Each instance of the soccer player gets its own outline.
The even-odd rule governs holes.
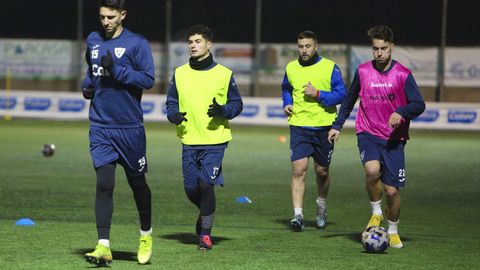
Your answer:
[[[373,56],[373,61],[362,63],[358,67],[346,98],[341,105],[338,116],[329,132],[329,140],[337,140],[343,125],[350,114],[358,97],[360,97],[360,104],[356,117],[355,126],[358,142],[360,157],[364,167],[366,178],[366,188],[371,202],[372,214],[366,227],[380,226],[383,219],[383,215],[381,206],[382,192],[386,198],[386,214],[388,222],[388,231],[390,238],[390,247],[402,249],[403,245],[398,233],[398,227],[400,212],[400,187],[404,187],[406,179],[404,147],[408,138],[409,121],[420,115],[425,109],[425,104],[411,71],[392,58],[392,52],[394,48],[392,29],[384,25],[379,25],[368,30],[368,35],[371,40]]]
[[[140,242],[138,252],[138,263],[143,264],[148,262],[151,256],[152,249],[151,204],[151,192],[145,178],[147,170],[146,147],[146,139],[143,121],[143,112],[141,106],[141,100],[143,89],[150,89],[154,84],[154,64],[149,44],[143,36],[131,32],[121,25],[126,15],[124,0],[99,0],[99,17],[104,31],[92,32],[88,37],[86,43],[86,60],[88,64],[87,74],[82,84],[83,96],[91,101],[89,114],[90,124],[89,138],[90,142],[90,151],[96,173],[96,190],[95,209],[98,243],[94,251],[85,254],[85,258],[88,262],[99,265],[112,263],[112,254],[110,248],[110,229],[113,210],[113,195],[116,164],[120,164],[124,169],[129,184],[132,189],[140,220]]]
[[[191,56],[188,63],[176,68],[169,87],[167,97],[167,117],[170,122],[176,125],[177,134],[182,142],[182,162],[184,189],[188,198],[199,210],[199,214],[196,224],[196,232],[199,237],[198,250],[208,250],[212,248],[211,233],[216,206],[215,185],[223,186],[224,182],[222,167],[224,152],[232,138],[228,120],[233,118],[240,114],[243,108],[243,103],[231,70],[215,62],[210,51],[213,40],[213,31],[205,25],[194,25],[187,31],[188,41],[188,48]]]
[[[291,193],[294,213],[294,217],[290,222],[293,231],[304,231],[303,201],[305,190],[305,178],[309,163],[309,157],[313,157],[317,188],[317,197],[316,201],[317,207],[316,226],[321,229],[326,227],[327,219],[326,202],[330,184],[329,167],[334,146],[327,141],[327,134],[336,116],[336,105],[342,102],[346,91],[341,72],[334,62],[318,55],[317,51],[319,47],[317,36],[311,31],[302,31],[297,38],[297,43],[299,58],[287,64],[284,78],[282,84],[283,109],[288,118],[288,122],[290,126],[290,148],[292,167]]]

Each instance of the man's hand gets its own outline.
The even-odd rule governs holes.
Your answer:
[[[293,111],[293,105],[287,105],[283,108],[285,115],[289,116],[292,115]]]
[[[187,118],[184,116],[188,113],[184,112],[179,112],[175,114],[172,118],[172,122],[176,125],[178,125],[182,123],[183,121],[188,122]]]
[[[222,115],[222,106],[220,105],[216,102],[216,98],[214,97],[210,106],[209,104],[209,108],[207,113],[209,117],[221,117]]]
[[[107,50],[107,55],[101,57],[101,65],[104,69],[104,70],[108,71],[108,73],[109,75],[112,71],[114,65],[114,61],[112,56],[109,50]]]
[[[388,124],[391,128],[395,129],[399,127],[402,121],[402,116],[396,112],[393,112],[390,117],[388,123]]]
[[[335,129],[330,129],[328,133],[328,140],[331,145],[334,141],[337,141],[340,135],[340,131]]]
[[[308,83],[302,86],[304,89],[304,94],[315,98],[318,97],[319,93],[319,91],[312,85],[310,81]]]
[[[82,87],[82,93],[84,98],[87,99],[93,99],[94,95],[94,89],[95,91],[94,85],[89,84],[89,85]]]

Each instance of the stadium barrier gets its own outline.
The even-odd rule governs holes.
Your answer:
[[[79,92],[18,91],[20,90],[10,91],[0,90],[0,116],[6,119],[13,118],[36,118],[58,120],[88,120],[89,101],[84,99]],[[472,103],[428,103],[425,112],[411,123],[411,128],[428,129],[467,130],[480,131],[480,105]],[[244,110],[240,116],[231,121],[234,123],[256,125],[287,126],[287,119],[283,113],[282,100],[278,98],[260,98],[244,97]],[[151,121],[166,122],[166,95],[144,94],[142,101],[145,121]],[[352,112],[345,125],[347,127],[353,127],[356,114],[358,110],[358,104]]]

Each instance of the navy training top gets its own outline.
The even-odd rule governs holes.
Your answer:
[[[94,91],[91,102],[89,114],[90,124],[94,126],[113,128],[127,128],[143,126],[143,112],[141,106],[141,101],[143,90],[153,87],[154,83],[154,63],[150,47],[148,42],[143,36],[131,32],[125,28],[117,38],[106,39],[102,32],[92,32],[87,38],[86,43],[87,47],[86,52],[86,59],[89,66],[82,84],[82,88],[85,96],[85,89],[94,86]],[[111,75],[101,67],[101,57],[107,55],[107,50],[111,53],[114,64]]]

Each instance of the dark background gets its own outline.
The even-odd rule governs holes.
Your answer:
[[[366,29],[377,24],[387,24],[394,30],[396,44],[407,45],[439,46],[441,41],[441,32],[442,0],[356,0],[304,0],[286,1],[262,0],[262,31],[261,42],[295,42],[298,32],[307,29],[315,31],[321,43],[367,44]],[[0,0],[0,38],[77,39],[77,0],[72,0]],[[193,24],[201,23],[209,26],[215,31],[215,42],[240,42],[253,43],[255,36],[255,0],[242,0],[238,1],[220,0],[195,1],[191,0],[172,0],[172,41],[183,40],[186,29]],[[450,0],[448,2],[447,33],[446,46],[480,46],[480,0]],[[165,0],[126,0],[128,14],[124,24],[131,30],[142,34],[152,41],[165,41]],[[98,10],[96,0],[84,0],[83,37],[99,28]]]

